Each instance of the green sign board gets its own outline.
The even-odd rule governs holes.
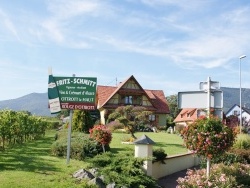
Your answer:
[[[95,110],[95,106],[96,94],[97,78],[87,77],[54,77],[54,80],[58,91],[61,107],[61,109],[82,110]]]

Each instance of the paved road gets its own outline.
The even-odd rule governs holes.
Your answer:
[[[182,170],[184,171],[180,171],[170,175],[164,177],[159,179],[158,182],[159,185],[163,188],[176,188],[176,187],[178,184],[176,180],[180,177],[185,177],[186,173],[187,170]]]
[[[176,187],[178,184],[176,180],[180,177],[185,177],[186,175],[187,170],[183,170],[178,172],[177,172],[173,174],[169,175],[159,179],[158,181],[158,185],[159,185],[163,188],[176,188]],[[193,169],[197,169],[200,167],[196,166],[198,167],[190,168]]]

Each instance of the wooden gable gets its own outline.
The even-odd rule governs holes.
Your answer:
[[[132,89],[139,90],[140,88],[140,87],[136,81],[134,79],[130,78],[131,79],[127,80],[126,84],[125,82],[124,85],[120,88],[123,89]]]
[[[153,103],[148,95],[133,76],[131,76],[126,80],[118,85],[116,90],[112,93],[104,103],[102,106],[107,105],[117,105],[121,99],[120,97],[123,96],[141,96],[142,98],[142,104],[139,105],[145,106],[149,106],[153,108],[151,109],[155,108]]]
[[[127,97],[132,96],[133,98],[133,105],[143,106],[147,108],[148,110],[153,111],[158,114],[168,114],[169,112],[169,108],[167,104],[166,98],[162,90],[146,90],[141,87],[141,86],[134,77],[135,76],[132,76],[127,79],[115,87],[109,86],[97,86],[98,104],[98,109],[114,109],[120,106],[125,105],[129,105],[124,103],[125,99],[124,97]],[[138,103],[136,102],[135,101],[138,101]]]

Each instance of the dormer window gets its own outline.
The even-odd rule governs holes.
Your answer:
[[[119,104],[130,105],[142,105],[142,96],[138,95],[121,95],[120,98]]]
[[[125,96],[125,104],[130,105],[128,104],[133,104],[133,96]]]

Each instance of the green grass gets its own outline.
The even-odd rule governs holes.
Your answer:
[[[85,167],[88,164],[82,161],[70,160],[69,166],[66,163],[66,159],[62,158],[54,157],[50,155],[50,147],[54,139],[54,133],[50,132],[45,138],[40,140],[16,146],[9,148],[5,151],[0,153],[0,188],[31,187],[41,188],[48,187],[81,187],[80,184],[76,183],[72,176],[73,173],[78,170]]]
[[[38,188],[51,187],[55,188],[70,187],[86,187],[75,180],[72,176],[74,172],[82,168],[86,168],[88,164],[86,160],[84,161],[70,160],[69,166],[66,163],[66,159],[55,157],[50,155],[50,148],[54,140],[55,131],[49,131],[43,139],[19,145],[14,146],[11,148],[7,148],[4,152],[0,150],[0,188],[12,188],[21,187],[29,188],[34,187]],[[168,156],[183,153],[187,151],[182,145],[183,143],[182,139],[177,135],[160,132],[161,133],[136,133],[137,138],[145,134],[155,142],[154,148],[161,147],[165,150]],[[134,148],[134,145],[121,144],[121,141],[126,137],[130,137],[130,134],[120,133],[113,133],[112,143],[110,144],[111,148],[111,152],[118,152],[126,150],[126,148]]]
[[[138,138],[139,138],[143,135],[145,135],[155,142],[155,145],[153,145],[153,149],[160,148],[160,147],[164,149],[165,153],[169,156],[178,154],[182,154],[187,152],[187,150],[183,145],[183,139],[179,136],[175,134],[169,134],[165,132],[160,132],[156,133],[152,132],[139,132],[134,135]],[[123,151],[127,148],[134,148],[134,145],[123,144],[121,143],[125,138],[129,138],[130,136],[130,134],[124,133],[112,133],[112,141],[110,145],[111,149],[112,152],[116,152]]]

